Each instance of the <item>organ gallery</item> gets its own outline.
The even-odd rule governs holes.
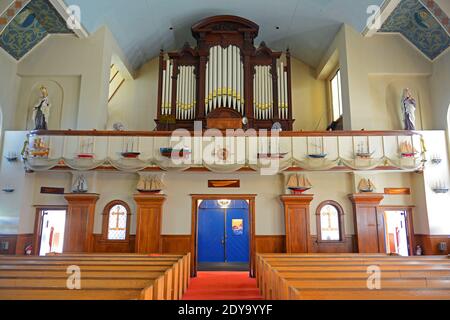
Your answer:
[[[297,304],[284,304],[284,300],[450,300],[450,212],[450,167],[448,137],[450,126],[450,9],[446,0],[359,0],[355,1],[327,0],[278,1],[272,0],[207,1],[193,0],[95,0],[3,0],[0,9],[0,300],[184,300],[173,305],[143,305],[146,316],[161,312],[167,318],[187,316],[252,315],[276,316],[281,311],[299,314]],[[339,308],[318,308],[315,303],[313,311],[336,317]],[[128,312],[118,304],[100,311]],[[208,301],[232,300],[218,309]],[[279,300],[279,303],[258,303],[246,302]],[[419,309],[396,307],[402,312]],[[197,307],[189,301],[201,301]]]

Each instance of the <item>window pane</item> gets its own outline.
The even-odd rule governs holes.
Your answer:
[[[340,70],[339,70],[331,81],[331,87],[332,103],[333,121],[336,121],[343,113],[342,101],[341,88],[341,81]]]
[[[126,238],[127,215],[127,211],[125,207],[121,205],[116,205],[110,210],[109,214],[108,237],[109,240],[125,240]]]
[[[321,241],[341,241],[340,235],[339,218],[339,213],[336,207],[331,205],[327,205],[322,208],[320,213],[321,229]]]

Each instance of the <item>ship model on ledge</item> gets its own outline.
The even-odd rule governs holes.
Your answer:
[[[137,191],[141,193],[150,194],[159,194],[163,190],[165,186],[164,184],[160,178],[155,176],[153,177],[141,177],[141,178],[138,183],[137,187]]]
[[[160,152],[163,157],[174,159],[182,159],[186,158],[190,156],[192,152],[187,148],[176,149],[169,147],[163,147],[165,148],[160,148]]]
[[[312,184],[311,183],[305,175],[303,175],[295,174],[290,177],[286,187],[290,190],[291,190],[292,194],[297,195],[303,194],[305,192],[311,189],[312,188]]]
[[[370,179],[367,179],[363,178],[360,182],[358,186],[359,191],[362,193],[373,193],[376,187],[375,186]]]
[[[372,159],[375,152],[371,152],[369,146],[365,146],[363,142],[362,142],[358,144],[358,145],[356,153],[356,157],[360,159]]]
[[[401,143],[399,149],[400,149],[400,153],[402,158],[414,158],[418,153],[418,151],[412,146],[410,142],[406,141]]]
[[[80,144],[79,149],[80,152],[77,154],[77,158],[80,159],[93,159],[95,155],[94,152],[94,139],[92,138],[86,138],[88,139],[83,139]]]
[[[121,154],[122,157],[126,159],[136,159],[142,154],[139,152],[135,151],[135,144],[134,139],[131,141],[129,141],[125,143],[125,149]]]

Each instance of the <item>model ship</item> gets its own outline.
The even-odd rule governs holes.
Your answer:
[[[160,193],[165,186],[159,177],[142,177],[139,181],[137,186],[137,190],[142,193],[145,193],[156,194]]]
[[[49,152],[50,150],[48,146],[47,146],[42,138],[35,138],[31,149],[30,154],[32,157],[38,157],[45,158],[49,156]]]
[[[72,192],[75,193],[87,193],[88,191],[87,181],[86,180],[84,176],[81,175],[77,177],[72,188]]]
[[[290,176],[288,183],[287,184],[287,188],[292,191],[293,194],[301,194],[311,189],[312,188],[312,184],[311,183],[306,176],[297,174]]]
[[[440,181],[432,188],[434,193],[439,194],[445,194],[449,192],[449,190],[448,186],[444,183]]]
[[[258,153],[257,156],[258,159],[284,159],[288,153],[286,153],[272,152],[272,147],[271,140],[269,140],[268,152],[266,153]]]
[[[175,149],[170,147],[166,147],[164,148],[160,148],[160,152],[163,157],[172,158],[172,156],[175,156],[177,158],[183,158],[187,157],[191,154],[191,150],[190,150],[186,148],[179,149]]]
[[[83,140],[80,145],[80,151],[78,155],[76,156],[80,159],[93,159],[94,157],[93,148],[94,150],[94,141],[90,139],[86,139],[88,140]]]
[[[322,159],[326,158],[328,154],[324,152],[323,142],[322,145],[317,144],[313,144],[314,150],[314,152],[309,154],[308,155],[309,158],[316,159]]]
[[[363,193],[370,193],[374,191],[376,187],[375,186],[370,179],[365,179],[365,178],[361,180],[358,187],[359,191]]]
[[[257,157],[259,158],[257,159],[284,159],[288,153],[258,153]]]
[[[415,157],[418,152],[417,151],[411,144],[410,142],[405,141],[400,144],[400,153],[402,158],[411,158]]]
[[[362,142],[358,144],[358,145],[356,153],[356,157],[362,159],[372,159],[374,152],[370,152],[369,146],[365,146],[363,142]]]
[[[139,157],[141,153],[139,152],[133,151],[135,150],[134,141],[133,139],[131,142],[129,140],[126,144],[124,149],[126,150],[121,153],[122,157],[123,157],[127,159],[135,159]]]

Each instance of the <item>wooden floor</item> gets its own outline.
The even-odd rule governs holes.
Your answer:
[[[407,257],[376,255],[341,254],[333,255],[320,254],[304,255],[294,255],[266,254],[257,256],[257,281],[261,293],[265,299],[284,300],[422,300],[426,299],[441,300],[450,300],[450,260],[447,256]]]

